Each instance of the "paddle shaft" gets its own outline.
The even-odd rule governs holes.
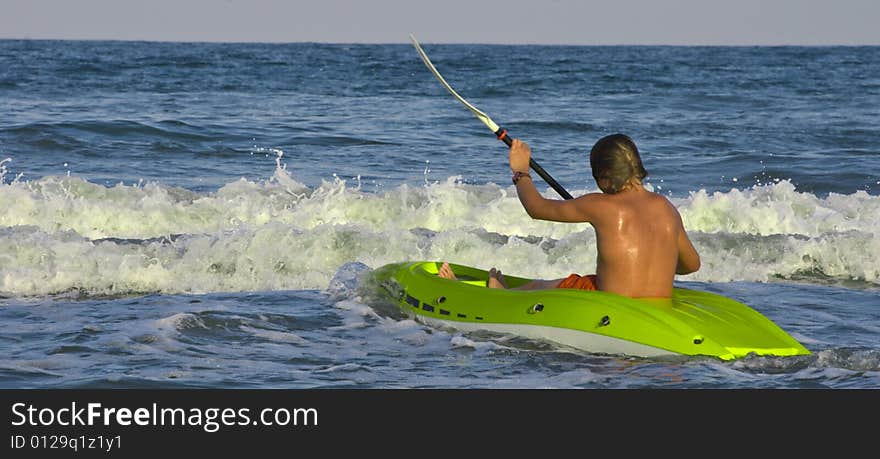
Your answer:
[[[415,48],[426,66],[451,95],[464,105],[494,133],[498,139],[503,141],[509,148],[512,144],[512,139],[507,135],[507,131],[501,128],[496,124],[483,112],[474,106],[462,97],[449,85],[430,60],[414,36],[410,34],[410,38]],[[561,196],[565,199],[572,199],[572,196],[536,162],[530,158],[530,167]]]
[[[529,164],[531,169],[533,170],[549,185],[562,197],[567,200],[572,199],[574,197],[570,194],[531,157]],[[495,133],[497,137],[509,147],[512,145],[512,138],[508,135],[506,130],[499,128]]]

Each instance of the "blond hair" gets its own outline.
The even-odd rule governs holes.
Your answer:
[[[590,163],[593,175],[603,192],[614,194],[624,190],[634,180],[641,182],[648,174],[643,165],[637,147],[631,138],[623,134],[612,134],[598,140],[593,147],[590,154]]]

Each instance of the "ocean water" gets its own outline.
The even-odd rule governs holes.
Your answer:
[[[534,159],[575,196],[598,190],[588,170],[587,153],[595,139],[614,132],[628,133],[639,144],[652,188],[676,204],[704,264],[698,273],[677,278],[677,285],[714,292],[745,302],[781,326],[814,353],[799,357],[749,357],[728,363],[709,358],[645,359],[588,353],[521,338],[431,328],[400,317],[366,280],[376,267],[407,260],[445,260],[530,277],[558,277],[595,268],[595,236],[590,226],[532,221],[523,211],[510,184],[505,147],[441,88],[408,45],[250,44],[28,41],[0,41],[0,324],[0,388],[880,388],[880,51],[877,47],[617,47],[422,45],[447,80],[466,98],[532,146]]]

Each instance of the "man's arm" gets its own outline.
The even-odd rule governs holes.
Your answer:
[[[541,196],[534,184],[529,178],[521,178],[516,185],[519,200],[529,216],[535,219],[562,222],[591,222],[597,206],[602,205],[597,201],[601,201],[601,194],[597,193],[587,194],[571,200],[560,200],[548,199]]]
[[[679,213],[678,217],[680,228],[678,239],[678,258],[676,270],[676,274],[689,274],[697,271],[701,266],[700,256],[691,242],[684,228]]]
[[[601,195],[597,193],[584,195],[575,199],[565,200],[558,200],[546,199],[540,194],[529,176],[520,178],[516,183],[517,193],[520,201],[529,216],[535,219],[563,222],[590,222],[596,206],[601,199]],[[510,148],[510,167],[513,172],[529,173],[530,148],[527,143],[514,139]]]

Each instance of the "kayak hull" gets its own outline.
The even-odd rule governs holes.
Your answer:
[[[452,328],[464,331],[484,330],[550,341],[589,352],[649,357],[673,355],[712,356],[724,360],[736,359],[750,354],[782,356],[807,355],[811,352],[771,321],[747,305],[716,294],[675,287],[672,298],[630,298],[606,292],[560,289],[525,291],[486,288],[485,283],[489,275],[486,271],[462,265],[450,264],[458,280],[445,279],[438,276],[439,262],[427,261],[387,265],[376,271],[377,280],[404,313],[430,326]],[[525,284],[529,279],[505,275],[509,287]]]

